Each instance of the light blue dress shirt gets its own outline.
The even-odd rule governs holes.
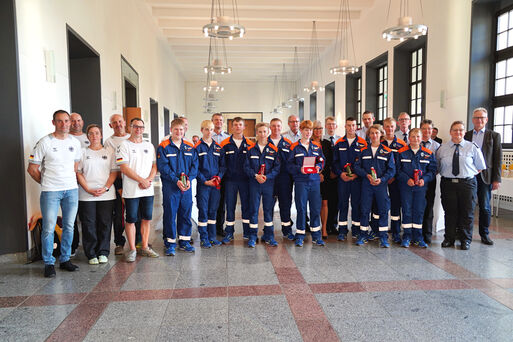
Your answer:
[[[439,149],[440,145],[439,143],[435,141],[430,138],[426,141],[425,147],[424,145],[424,141],[421,142],[421,146],[423,146],[430,150],[431,151],[435,153],[438,149]]]
[[[404,134],[405,133],[400,130],[399,130],[395,132],[395,136],[399,139],[400,139],[406,142],[407,144],[409,140],[409,131],[406,133],[407,135],[405,140]]]
[[[295,135],[292,131],[288,130],[290,131],[285,132],[282,136],[288,139],[293,143],[294,143],[301,139],[301,134],[299,129]]]
[[[231,137],[230,136],[229,134],[223,131],[220,132],[222,133],[217,134],[214,132],[212,136],[212,138],[215,142],[219,144],[224,140],[227,138]]]
[[[473,129],[472,141],[478,145],[481,150],[482,150],[483,141],[485,132],[485,128],[482,129],[478,131],[474,130]]]
[[[367,140],[367,130],[368,130],[365,126],[361,128],[356,131],[356,135],[359,137],[364,138],[362,139]]]
[[[458,175],[454,176],[452,173],[452,162],[455,149],[455,144],[452,140],[442,144],[436,153],[439,171],[442,177],[451,178],[468,178],[473,177],[478,174],[479,171],[486,169],[486,166],[484,158],[480,149],[477,145],[472,142],[462,140],[459,144],[459,165],[460,171]]]

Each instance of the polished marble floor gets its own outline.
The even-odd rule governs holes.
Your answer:
[[[255,249],[249,249],[243,244],[238,221],[236,229],[239,234],[231,245],[201,250],[196,239],[196,254],[179,253],[174,257],[162,256],[156,259],[138,257],[135,263],[127,264],[118,256],[111,255],[108,264],[91,267],[80,250],[74,260],[81,270],[71,273],[57,270],[57,278],[47,279],[42,276],[42,262],[26,265],[0,263],[0,341],[228,341],[512,341],[513,332],[513,214],[501,210],[501,218],[493,218],[491,238],[495,241],[495,246],[482,245],[477,235],[469,251],[440,247],[443,232],[437,235],[429,249],[392,247],[384,250],[373,243],[358,248],[350,241],[340,243],[330,236],[326,247],[316,247],[307,242],[303,248],[295,248],[291,242],[283,240],[279,231],[276,235],[280,245],[274,248],[258,244]],[[163,252],[158,223],[152,243],[157,251]],[[160,206],[156,206],[154,221],[161,222]]]

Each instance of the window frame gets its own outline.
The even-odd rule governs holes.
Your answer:
[[[388,117],[388,62],[378,66],[376,70],[377,70],[376,95],[376,121],[381,122]],[[382,88],[383,92],[380,92],[380,86],[383,85]],[[381,98],[382,96],[382,106],[380,106],[380,102]],[[383,78],[381,72],[383,69]]]
[[[408,99],[409,108],[408,112],[411,120],[411,124],[410,128],[420,128],[421,123],[425,116],[424,104],[425,100],[425,56],[425,47],[421,46],[409,51],[409,80],[408,85],[409,101]],[[422,67],[421,74],[421,79],[418,78],[418,67]],[[421,50],[422,61],[419,64],[419,50]],[[412,98],[412,90],[415,86],[415,99]],[[413,69],[416,69],[415,74],[415,81],[412,79]],[[412,103],[415,103],[415,114],[412,110]],[[416,58],[415,65],[413,65],[413,57],[414,53]],[[419,95],[419,85],[421,90]]]

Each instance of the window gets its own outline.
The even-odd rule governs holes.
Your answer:
[[[357,124],[359,125],[361,124],[362,114],[362,80],[361,76],[357,78],[356,95],[356,108]]]
[[[420,125],[423,118],[422,106],[423,98],[423,89],[422,91],[423,83],[423,48],[420,48],[411,52],[410,65],[410,106],[411,128],[420,128]]]
[[[377,120],[381,122],[387,117],[387,100],[388,78],[388,67],[386,63],[385,65],[378,67],[378,76],[377,107]]]
[[[316,104],[317,97],[317,93],[315,92],[311,94],[310,95],[310,115],[309,119],[312,121],[318,120],[317,119],[317,102]]]
[[[330,84],[326,85],[325,90],[325,117],[331,116],[335,116],[335,82],[331,82]]]
[[[503,144],[510,148],[513,143],[513,62],[513,11],[510,7],[509,9],[498,13],[496,20],[497,28],[496,33],[495,66],[493,101],[493,113],[489,113],[489,125],[493,125],[493,130],[501,134]]]

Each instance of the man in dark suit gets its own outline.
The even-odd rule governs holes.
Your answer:
[[[435,141],[436,142],[441,145],[442,143],[442,139],[437,136],[438,134],[438,128],[434,127],[432,129],[431,139]]]
[[[474,142],[481,150],[485,159],[487,168],[480,173],[476,175],[477,187],[477,194],[479,209],[479,232],[482,243],[489,245],[493,245],[493,241],[488,236],[488,229],[490,224],[491,214],[490,205],[491,191],[499,188],[501,181],[502,147],[500,134],[485,128],[488,121],[487,109],[483,108],[476,108],[473,112],[473,116],[472,120],[474,127],[472,131],[467,131],[464,137],[466,140]]]

